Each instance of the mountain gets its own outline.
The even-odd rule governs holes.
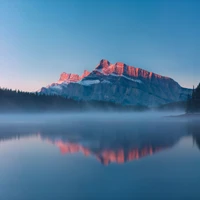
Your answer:
[[[169,103],[181,101],[186,101],[189,95],[191,95],[192,91],[191,89],[182,88],[177,82],[172,79],[168,77],[162,76],[142,69],[129,66],[123,63],[119,62],[112,64],[107,60],[101,60],[97,66],[91,73],[86,71],[80,76],[76,74],[72,74],[62,73],[58,82],[52,84],[46,87],[41,88],[40,93],[48,95],[59,95],[70,98],[87,101],[93,100],[114,102],[118,104],[131,105],[156,106]]]

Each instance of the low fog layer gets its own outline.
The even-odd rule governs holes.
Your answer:
[[[91,121],[91,123],[94,121],[108,121],[112,122],[117,121],[127,121],[125,120],[132,121],[141,121],[146,120],[144,121],[154,120],[152,121],[161,120],[169,120],[169,118],[167,119],[166,117],[183,115],[184,113],[183,111],[165,112],[147,111],[145,112],[131,112],[133,113],[127,112],[107,112],[109,113],[101,112],[96,112],[70,113],[66,114],[62,113],[46,113],[36,114],[38,113],[32,114],[15,114],[0,114],[0,124],[7,123],[41,123],[58,122],[62,122],[69,123],[75,121]]]

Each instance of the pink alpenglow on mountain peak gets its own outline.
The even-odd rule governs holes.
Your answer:
[[[58,83],[66,82],[68,83],[73,82],[77,82],[81,80],[90,74],[90,72],[86,70],[84,70],[84,72],[80,77],[78,74],[74,74],[70,73],[69,74],[65,72],[64,72],[60,75],[60,79],[59,79]]]
[[[160,79],[170,79],[170,78],[156,74],[152,72],[149,72],[145,70],[124,64],[123,62],[116,62],[115,64],[111,64],[108,60],[104,59],[102,59],[95,69],[94,71],[100,72],[101,73],[105,75],[114,75],[130,77],[135,78],[141,77],[147,79],[157,78]],[[70,83],[74,83],[80,81],[86,77],[90,74],[90,72],[86,70],[83,71],[85,72],[81,75],[69,73],[63,72],[60,76],[58,83],[64,83],[62,82]]]
[[[74,74],[68,73],[70,74],[63,72],[60,77],[59,82],[59,83],[66,82],[76,82],[80,80],[80,78],[78,74]]]
[[[84,70],[84,73],[80,76],[81,78],[81,80],[86,77],[90,74],[90,72],[86,70]]]
[[[150,72],[147,71],[142,69],[127,65],[122,62],[116,62],[115,64],[111,64],[108,60],[102,59],[99,64],[96,68],[95,70],[96,70],[106,75],[115,74],[120,76],[125,75],[123,76],[136,77],[140,77],[147,78],[151,79],[154,75],[155,78],[159,78],[170,79],[170,78],[163,76]]]

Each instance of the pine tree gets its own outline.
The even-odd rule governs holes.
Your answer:
[[[191,98],[188,98],[187,105],[186,113],[187,111],[187,113],[191,113],[200,112],[200,82],[196,89],[195,90],[193,86],[193,89]]]
[[[192,102],[191,97],[188,93],[187,103],[186,108],[186,113],[190,113],[191,111],[191,106]]]

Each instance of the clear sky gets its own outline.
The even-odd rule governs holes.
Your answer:
[[[82,73],[84,69],[93,70],[102,58],[106,59],[114,63],[118,61],[171,77],[185,87],[191,87],[200,81],[200,0],[0,0],[0,86],[15,89],[34,91],[53,82],[57,81],[61,72]]]

